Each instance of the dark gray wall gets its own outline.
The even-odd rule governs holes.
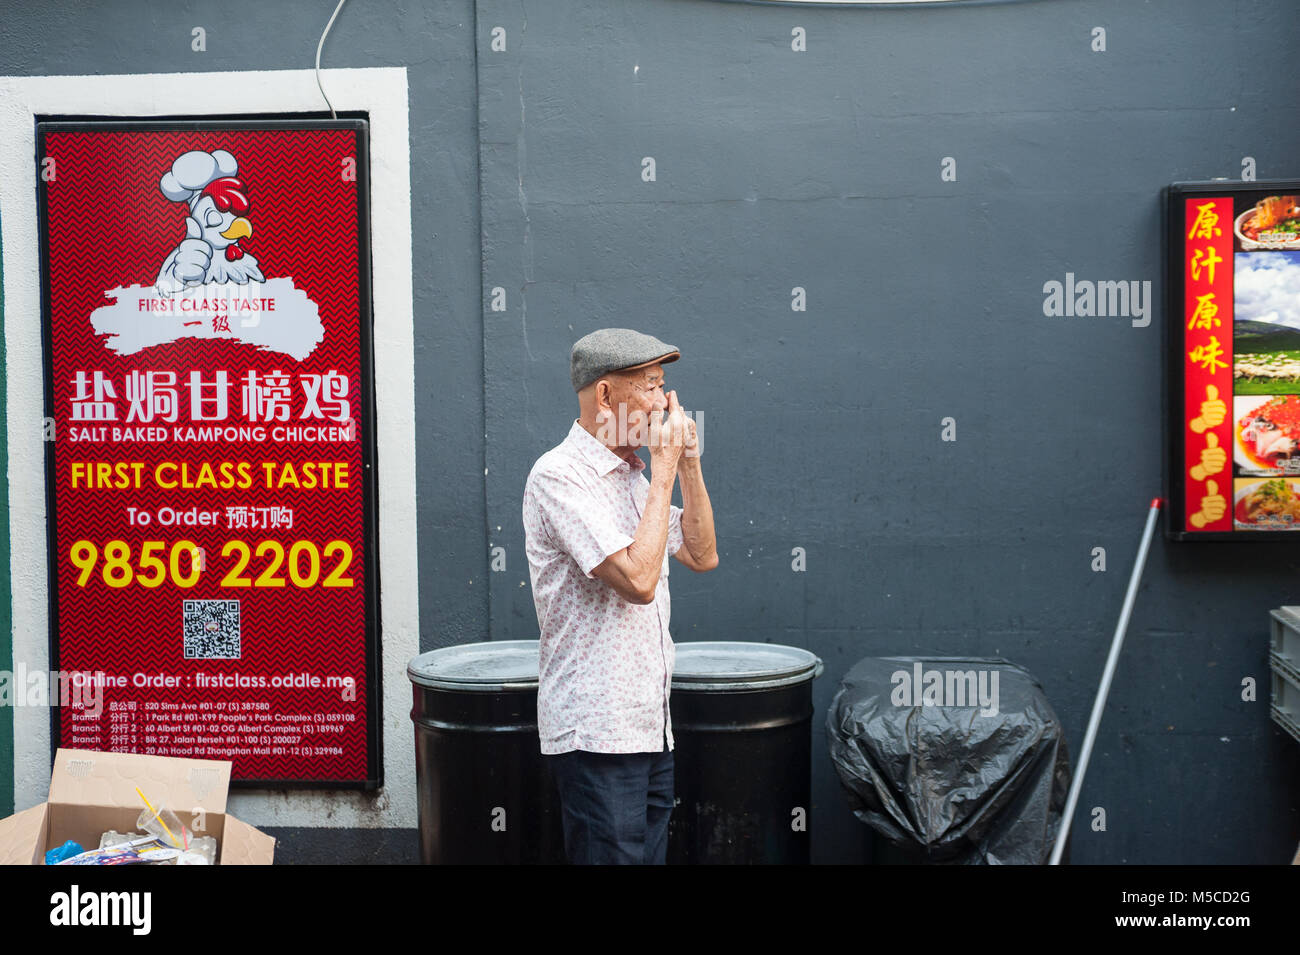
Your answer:
[[[1002,655],[1037,674],[1077,753],[1149,499],[1160,491],[1160,187],[1174,180],[1240,176],[1242,157],[1255,157],[1260,178],[1299,176],[1300,118],[1285,77],[1300,16],[1293,0],[1052,0],[946,8],[820,9],[682,0],[491,0],[388,5],[349,0],[324,48],[327,67],[405,65],[410,69],[422,647],[536,636],[519,509],[523,481],[535,456],[562,439],[576,410],[565,363],[572,340],[600,325],[637,326],[683,348],[668,381],[704,420],[705,472],[715,506],[722,565],[708,576],[673,570],[675,639],[760,639],[808,647],[825,659],[814,722],[814,859],[827,862],[861,859],[862,827],[848,812],[825,753],[824,711],[844,670],[866,654]],[[1210,863],[1287,861],[1299,837],[1300,750],[1267,720],[1267,699],[1240,701],[1244,676],[1267,686],[1267,609],[1299,601],[1295,546],[1157,544],[1152,553],[1074,831],[1073,862]],[[0,74],[41,74],[308,67],[329,10],[301,2],[22,4],[0,1]],[[1069,272],[1081,278],[1154,282],[1153,320],[1044,318],[1042,285]],[[358,831],[341,842],[370,859],[384,838]],[[188,51],[188,26],[210,20],[207,55]],[[282,845],[280,859],[315,857],[315,845]],[[505,547],[506,571],[488,572],[489,546]],[[218,18],[240,25],[237,42],[219,43]],[[1106,832],[1086,827],[1092,806],[1107,809]],[[793,286],[807,289],[808,311],[790,311]],[[807,572],[791,571],[791,548],[807,549]],[[1107,548],[1108,571],[1089,569],[1095,546]],[[643,156],[655,157],[658,181],[641,181]],[[790,50],[793,27],[807,30],[807,52]],[[940,180],[942,158],[956,159],[957,181]],[[939,440],[945,416],[956,419],[957,441]],[[1106,52],[1090,49],[1094,26],[1106,28]],[[492,28],[505,29],[506,51],[491,50]],[[491,310],[492,288],[505,289],[506,310]]]
[[[536,636],[519,513],[520,489],[533,458],[562,439],[576,410],[564,363],[572,341],[602,324],[642,327],[684,350],[666,375],[687,406],[705,415],[705,473],[715,508],[722,566],[704,577],[673,569],[674,638],[765,640],[810,648],[825,660],[814,723],[814,859],[861,859],[861,825],[849,815],[826,753],[823,719],[841,674],[866,654],[1002,655],[1037,674],[1077,754],[1150,499],[1161,487],[1160,187],[1174,180],[1240,176],[1243,156],[1255,157],[1260,178],[1299,175],[1297,109],[1258,77],[1260,64],[1285,61],[1300,22],[1295,4],[1062,0],[951,8],[817,9],[701,2],[520,3],[481,0],[478,31],[484,286],[507,290],[507,311],[484,311],[490,541],[508,550],[508,572],[492,574],[492,637]],[[1073,861],[1167,863],[1284,862],[1296,851],[1300,750],[1268,721],[1267,702],[1241,702],[1242,677],[1267,685],[1267,609],[1297,600],[1295,546],[1195,546],[1155,545],[1074,830]],[[1069,272],[1095,280],[1151,280],[1157,298],[1150,326],[1136,329],[1128,318],[1045,318],[1042,285]],[[1106,808],[1106,832],[1088,829],[1091,807]],[[1090,570],[1092,547],[1106,547],[1107,572]],[[807,548],[807,572],[792,572],[792,547]],[[807,289],[807,312],[791,311],[792,287]],[[507,51],[489,50],[493,26],[506,29]],[[941,442],[941,418],[956,419],[957,441]],[[641,181],[642,157],[655,158],[657,182]],[[807,52],[791,51],[791,30],[805,28]],[[957,181],[940,179],[943,157],[956,159]],[[1092,51],[1092,27],[1106,28],[1106,51]]]

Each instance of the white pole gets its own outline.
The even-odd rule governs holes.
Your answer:
[[[1151,539],[1162,502],[1158,497],[1151,502],[1144,532],[1126,594],[1087,729],[1076,772],[1073,778],[1061,824],[1050,860],[1050,865],[1058,865],[1068,838],[1073,817],[1095,739],[1125,636]]]

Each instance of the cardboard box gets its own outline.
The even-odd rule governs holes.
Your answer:
[[[138,785],[154,806],[171,808],[187,826],[193,821],[196,834],[212,836],[217,840],[219,865],[268,865],[273,863],[275,839],[225,812],[232,764],[228,761],[206,760],[65,749],[57,750],[47,801],[0,821],[0,864],[43,865],[45,852],[71,839],[88,849],[97,848],[104,831],[134,832],[143,807],[135,790]]]

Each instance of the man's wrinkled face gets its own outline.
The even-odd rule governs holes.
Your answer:
[[[661,364],[657,364],[628,372],[612,374],[608,379],[611,386],[610,404],[613,412],[621,421],[626,420],[627,447],[638,448],[648,444],[651,415],[667,410],[668,403],[664,390],[665,378]]]

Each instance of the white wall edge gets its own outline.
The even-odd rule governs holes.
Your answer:
[[[370,116],[371,206],[371,241],[378,463],[384,788],[378,792],[291,790],[231,792],[230,813],[255,826],[354,827],[366,828],[415,827],[417,818],[413,732],[409,717],[411,692],[405,664],[418,653],[419,633],[414,434],[414,334],[407,70],[403,67],[322,70],[322,81],[336,110],[366,110]],[[312,70],[65,76],[0,76],[0,220],[4,270],[8,464],[14,663],[47,671],[50,633],[43,441],[43,377],[34,116],[39,115],[97,115],[107,117],[316,112],[327,110]],[[14,707],[14,796],[16,812],[45,800],[48,792],[51,738],[48,708]]]

